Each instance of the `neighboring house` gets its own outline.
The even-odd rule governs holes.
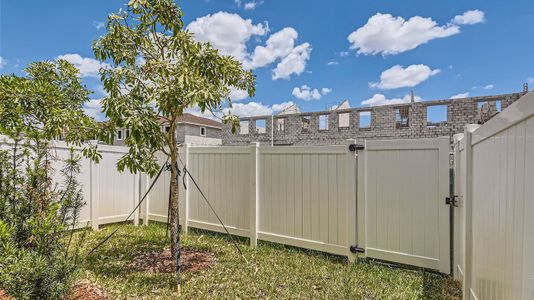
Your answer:
[[[222,125],[221,123],[211,119],[197,116],[189,113],[184,113],[177,121],[177,143],[187,143],[193,145],[221,145],[222,143],[221,135],[222,131]],[[116,132],[114,145],[124,145],[126,140],[130,135],[130,130],[126,128],[119,128]],[[167,131],[170,129],[170,125],[165,123],[167,122],[160,118],[161,128],[162,131]]]

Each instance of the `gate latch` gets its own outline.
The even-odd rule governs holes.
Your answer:
[[[455,195],[451,197],[446,197],[445,201],[447,205],[452,205],[454,207],[458,207],[459,205],[458,197],[459,196]]]
[[[365,249],[358,247],[358,245],[351,245],[349,248],[350,252],[355,254],[358,253],[365,253]]]
[[[349,150],[352,152],[354,152],[358,150],[362,150],[364,149],[364,145],[354,144],[350,144],[349,146]]]

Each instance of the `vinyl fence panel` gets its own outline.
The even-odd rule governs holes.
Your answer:
[[[92,164],[93,185],[95,186],[92,191],[94,200],[98,201],[98,220],[99,224],[113,223],[123,221],[133,210],[136,205],[139,198],[139,183],[140,177],[136,174],[132,174],[127,170],[121,173],[117,171],[117,162],[127,152],[127,148],[114,146],[100,145],[99,149],[102,155],[101,161],[97,164]],[[137,222],[137,212],[128,219]]]
[[[444,273],[449,273],[450,252],[449,247],[449,208],[445,203],[445,198],[448,194],[449,174],[449,137],[434,139],[381,141],[366,141],[365,150],[358,153],[358,190],[358,206],[360,210],[358,214],[359,246],[365,247],[366,255],[370,257],[439,270]]]
[[[354,175],[347,176],[348,173],[355,173],[354,159],[347,158],[347,146],[326,146],[324,147],[260,147],[260,173],[259,230],[258,235],[259,239],[319,250],[336,254],[347,255],[349,245],[355,241],[349,237],[349,202],[355,203],[356,197],[355,192],[351,192],[356,184]],[[355,218],[355,210],[350,217]]]
[[[202,191],[227,228],[234,234],[248,237],[250,215],[249,211],[251,182],[250,165],[250,158],[251,152],[250,147],[190,147],[189,152],[189,170]],[[188,202],[188,226],[198,228],[224,232],[223,228],[196,186],[190,181],[188,188],[189,197]]]
[[[466,283],[463,296],[473,299],[534,299],[534,144],[534,94],[530,93],[524,96],[497,116],[473,132],[466,131],[466,147],[471,147],[472,156],[467,158],[466,165],[468,169],[467,188],[468,214],[467,219],[472,218],[471,222],[466,224]]]

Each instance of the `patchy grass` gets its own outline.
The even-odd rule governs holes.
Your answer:
[[[255,251],[247,246],[248,239],[240,239],[239,243],[250,263],[245,263],[228,238],[224,235],[192,229],[188,235],[182,235],[183,247],[215,252],[218,262],[211,268],[203,271],[183,274],[182,299],[249,299],[253,298],[266,299],[460,299],[461,294],[456,283],[448,276],[420,270],[413,270],[390,266],[371,260],[361,260],[356,264],[348,264],[346,258],[269,243],[261,242]],[[122,226],[118,233],[84,261],[82,276],[103,287],[111,298],[176,299],[174,274],[149,273],[130,267],[134,256],[168,247],[169,239],[165,237],[165,225],[152,223],[146,227],[136,227],[124,224],[104,227],[101,231],[88,234],[84,251],[87,252],[118,226]]]

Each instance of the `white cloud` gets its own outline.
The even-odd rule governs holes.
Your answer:
[[[489,84],[485,86],[484,85],[483,89],[488,90],[490,90],[494,88],[494,85],[493,84]]]
[[[240,0],[234,0],[235,5],[238,7],[240,7],[242,3],[242,1]]]
[[[466,93],[461,93],[451,96],[450,99],[458,99],[465,98],[469,97],[469,92],[464,92]]]
[[[457,15],[452,19],[451,23],[459,25],[469,25],[481,23],[485,21],[485,13],[479,10],[471,10],[465,12],[461,15]]]
[[[336,61],[329,61],[327,64],[328,66],[337,65],[340,63]]]
[[[295,87],[292,92],[292,95],[299,99],[307,101],[312,100],[316,100],[320,99],[322,95],[321,94],[318,89],[314,89],[312,90],[309,86],[305,85],[304,85],[299,88],[300,87]]]
[[[105,28],[105,23],[103,22],[97,21],[93,21],[93,26],[98,30]]]
[[[341,57],[345,57],[349,55],[351,53],[347,51],[341,51],[343,52],[339,52],[339,54]]]
[[[244,8],[246,10],[253,10],[258,6],[264,3],[262,2],[264,1],[250,1],[252,2],[245,3]]]
[[[361,104],[365,106],[373,106],[388,105],[395,104],[410,103],[411,101],[411,95],[406,95],[402,98],[397,98],[387,99],[385,95],[381,94],[376,94],[370,98],[362,102]],[[421,101],[421,97],[417,96],[414,96],[414,101],[419,102],[417,101]]]
[[[223,115],[221,111],[216,111],[212,112],[207,110],[203,112],[201,112],[199,107],[197,106],[193,108],[187,108],[184,112],[193,114],[194,115],[214,120],[220,122],[222,121],[222,117]]]
[[[304,43],[292,49],[289,55],[282,59],[281,63],[278,63],[272,74],[272,79],[274,80],[282,78],[283,79],[289,79],[291,74],[295,74],[300,75],[305,69],[307,61],[309,60],[312,49],[310,43]]]
[[[94,118],[94,119],[98,121],[103,121],[104,117],[102,110],[102,106],[101,99],[92,99],[85,103],[84,108],[85,113],[89,116]]]
[[[452,24],[440,26],[430,18],[415,16],[407,20],[401,17],[395,17],[390,14],[384,14],[378,13],[369,18],[366,24],[350,34],[347,38],[351,44],[350,49],[356,49],[358,54],[371,55],[379,54],[386,55],[392,55],[411,50],[436,38],[443,38],[460,33],[459,26]]]
[[[332,91],[332,89],[328,88],[322,88],[320,92],[318,89],[312,89],[308,86],[307,85],[303,85],[299,88],[300,87],[295,87],[292,92],[292,95],[299,99],[306,101],[315,100],[319,100],[322,96],[326,95]]]
[[[534,81],[534,77],[528,77],[527,80],[528,83],[533,83]]]
[[[91,58],[82,57],[78,54],[66,54],[64,55],[60,55],[55,59],[62,59],[67,61],[73,64],[79,71],[81,77],[90,77],[99,78],[99,69],[104,68],[108,65],[100,62],[98,60]]]
[[[245,104],[243,103],[233,103],[232,108],[226,108],[222,111],[227,115],[230,111],[234,115],[241,117],[260,116],[271,115],[274,113],[279,112],[294,104],[292,101],[290,101],[271,105],[265,105],[259,102],[250,102]]]
[[[251,19],[244,20],[240,15],[223,12],[217,12],[217,13],[200,17],[195,20],[188,25],[186,29],[195,34],[195,39],[201,42],[210,42],[216,48],[220,50],[223,55],[231,55],[241,62],[245,62],[248,58],[246,44],[249,39],[254,36],[264,36],[269,30],[267,24],[253,24]]]
[[[438,74],[440,71],[438,68],[433,70],[427,66],[422,64],[417,65],[411,65],[405,68],[399,65],[396,65],[382,72],[380,78],[380,82],[373,82],[369,83],[370,87],[374,87],[384,89],[392,89],[404,87],[413,87],[426,80],[431,76]]]
[[[6,60],[2,57],[0,55],[0,69],[1,69],[7,64]]]
[[[194,34],[197,40],[203,42],[209,42],[224,55],[231,55],[242,63],[245,68],[250,69],[254,69],[266,66],[275,62],[279,61],[278,65],[273,71],[272,79],[275,80],[280,78],[289,79],[292,74],[301,74],[305,69],[307,61],[310,57],[311,45],[305,43],[295,46],[298,35],[297,31],[293,28],[287,27],[269,36],[265,44],[256,46],[252,53],[247,52],[247,42],[254,36],[260,37],[265,35],[269,30],[267,23],[263,24],[253,24],[250,19],[245,20],[240,15],[224,12],[218,12],[212,15],[209,15],[198,18],[188,25],[187,29]],[[240,1],[235,4],[239,5]]]
[[[230,99],[233,101],[239,101],[248,98],[249,96],[247,91],[246,91],[233,88],[230,91]]]
[[[266,46],[258,46],[256,47],[252,56],[251,62],[247,63],[252,69],[262,67],[275,61],[276,59],[285,57],[291,53],[294,48],[295,42],[298,36],[297,31],[293,28],[287,27],[271,35],[266,42]]]
[[[225,114],[231,113],[240,117],[256,116],[265,115],[271,115],[273,111],[270,107],[266,106],[261,103],[255,102],[250,102],[246,104],[238,103],[233,103],[232,108],[226,108],[223,110]]]

